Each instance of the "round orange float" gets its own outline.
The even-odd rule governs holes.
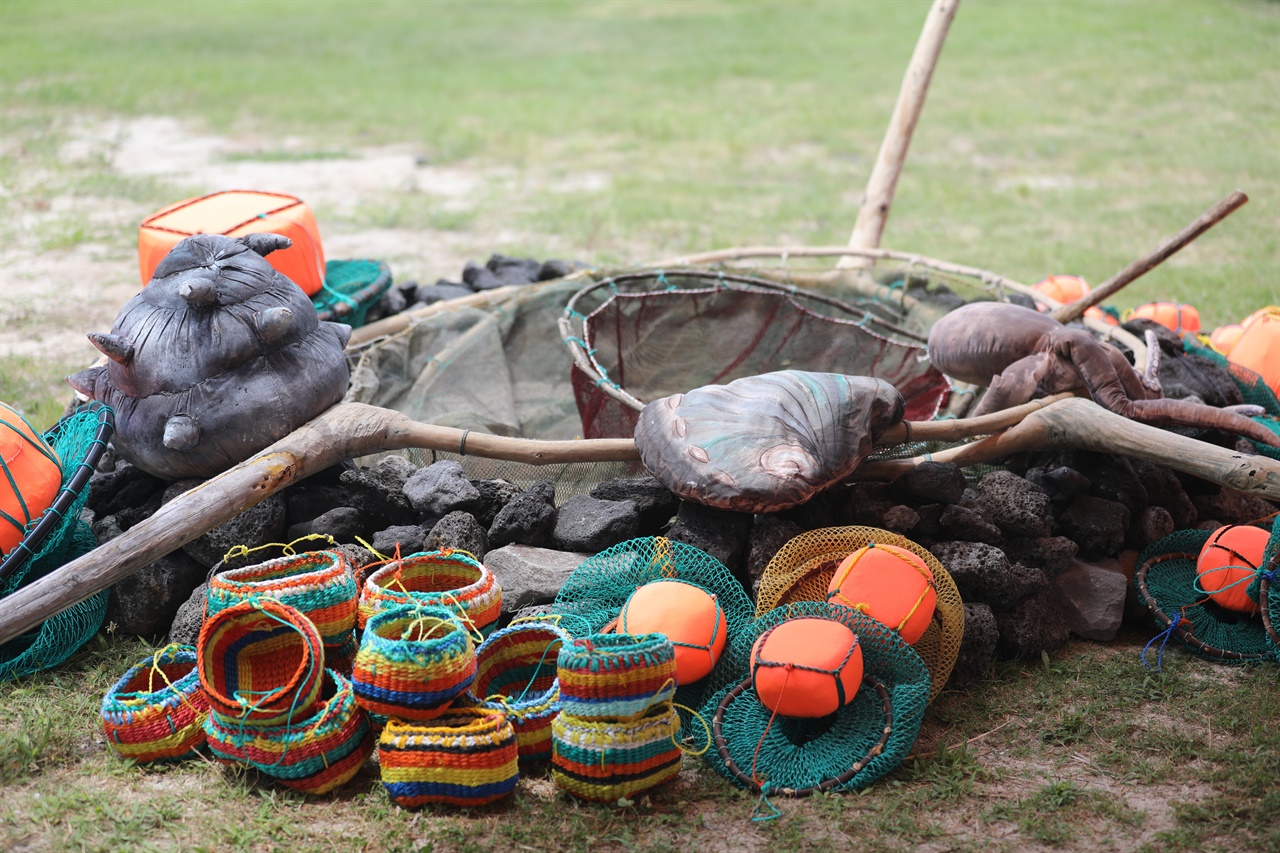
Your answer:
[[[1280,306],[1269,306],[1256,312],[1244,321],[1240,335],[1227,356],[1230,361],[1257,373],[1274,394],[1280,395]]]
[[[1156,302],[1140,305],[1131,312],[1129,319],[1142,318],[1149,319],[1166,327],[1177,333],[1197,333],[1201,330],[1199,311],[1190,304],[1170,302]]]
[[[896,546],[873,543],[852,553],[840,563],[828,588],[827,600],[859,610],[898,632],[907,643],[914,645],[926,631],[933,617],[937,596],[932,573],[921,557],[910,551]]]
[[[1202,547],[1196,562],[1197,584],[1214,602],[1229,610],[1251,614],[1258,612],[1258,603],[1248,597],[1246,590],[1262,561],[1269,537],[1268,531],[1251,525],[1227,525],[1216,530]]]
[[[677,686],[693,683],[707,676],[721,657],[726,643],[727,625],[725,614],[712,593],[697,585],[673,579],[660,579],[641,586],[630,596],[619,614],[616,632],[637,635],[663,633],[675,648],[676,676]]]
[[[18,412],[6,404],[0,403],[0,509],[0,554],[6,554],[21,542],[27,524],[41,515],[53,502],[62,486],[61,463],[56,453]]]
[[[762,704],[773,712],[784,716],[818,718],[834,713],[854,698],[860,686],[864,668],[862,651],[857,637],[849,627],[835,620],[817,617],[799,617],[786,620],[767,630],[756,640],[751,652],[751,674],[753,686]]]
[[[1071,275],[1054,275],[1046,278],[1034,285],[1033,289],[1058,302],[1065,305],[1076,301],[1089,293],[1092,289],[1082,277]],[[1038,310],[1046,310],[1046,306],[1038,305]]]
[[[1216,328],[1209,336],[1209,343],[1216,350],[1224,355],[1229,355],[1234,345],[1239,339],[1243,331],[1243,326],[1239,324],[1229,324]]]

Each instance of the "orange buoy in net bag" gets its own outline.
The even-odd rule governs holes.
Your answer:
[[[1091,288],[1083,278],[1073,275],[1052,275],[1034,285],[1033,289],[1063,305],[1074,302],[1091,292]],[[1047,310],[1047,306],[1037,303],[1037,309],[1042,311]]]
[[[53,502],[62,486],[61,463],[56,453],[18,412],[6,404],[0,402],[0,554],[7,554],[22,541],[26,525],[41,515]]]
[[[862,651],[857,637],[849,627],[835,620],[817,617],[798,617],[783,621],[764,632],[753,645],[751,656],[751,676],[753,686],[762,704],[771,711],[784,716],[818,718],[834,713],[854,698],[862,680],[864,667]]]
[[[1240,324],[1229,324],[1215,328],[1209,335],[1209,344],[1216,350],[1224,355],[1228,355],[1235,344],[1239,339],[1244,327]]]
[[[714,594],[695,584],[673,579],[659,579],[638,587],[627,600],[619,615],[617,632],[635,635],[658,633],[665,634],[675,648],[676,685],[693,683],[707,676],[721,657],[726,643],[727,633],[726,617]]]
[[[1233,611],[1251,614],[1258,612],[1259,604],[1248,597],[1246,590],[1262,561],[1269,537],[1268,531],[1251,525],[1227,525],[1216,530],[1202,547],[1196,562],[1197,586],[1219,605]]]
[[[918,555],[897,546],[873,543],[852,553],[840,563],[828,588],[827,600],[861,611],[885,625],[898,631],[904,641],[913,645],[925,633],[933,617],[937,595],[931,570]]]
[[[272,252],[266,259],[269,264],[299,286],[310,297],[321,291],[325,281],[325,259],[317,224],[311,211],[306,204],[294,196],[261,191],[231,190],[188,199],[166,207],[146,218],[141,225],[139,235],[139,258],[142,281],[145,288],[160,262],[179,241],[194,234],[218,234],[230,237],[241,237],[254,233],[266,232],[284,235],[292,241],[292,247]]]
[[[1251,315],[1242,323],[1242,331],[1228,354],[1229,360],[1258,374],[1273,393],[1280,395],[1280,306],[1269,306]]]
[[[1161,324],[1177,333],[1197,333],[1201,330],[1199,310],[1189,304],[1170,302],[1156,302],[1141,305],[1134,309],[1128,319],[1145,318]]]

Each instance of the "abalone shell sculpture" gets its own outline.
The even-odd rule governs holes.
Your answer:
[[[201,234],[179,241],[156,268],[149,286],[123,306],[109,334],[91,333],[88,339],[109,358],[105,366],[95,366],[67,378],[75,389],[114,408],[117,428],[113,443],[120,455],[145,471],[168,480],[211,477],[252,456],[341,400],[350,377],[343,351],[352,328],[319,320],[309,299],[297,285],[271,267],[263,256],[292,245],[288,237],[262,232],[238,238]]]
[[[773,512],[807,502],[814,494],[845,479],[870,451],[875,438],[903,418],[906,402],[889,382],[868,377],[798,371],[782,371],[738,379],[725,385],[707,386],[649,402],[640,413],[634,440],[643,464],[663,485],[682,498],[713,507],[744,512]]]

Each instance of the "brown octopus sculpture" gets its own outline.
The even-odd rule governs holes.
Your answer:
[[[113,445],[124,458],[151,474],[170,480],[211,477],[252,456],[342,399],[350,378],[343,350],[352,330],[349,326],[319,321],[314,306],[299,287],[268,264],[264,255],[292,244],[286,236],[259,232],[240,238],[198,234],[178,242],[157,267],[149,286],[122,307],[110,334],[92,333],[89,340],[109,358],[105,366],[95,366],[67,378],[75,389],[114,408],[117,427]]]
[[[1094,338],[1088,331],[1066,326],[1049,316],[1018,305],[995,302],[977,302],[958,307],[933,324],[928,340],[928,353],[933,365],[950,378],[989,388],[972,415],[976,416],[1019,405],[1040,396],[1083,389],[1100,405],[1117,414],[1149,424],[1210,428],[1234,433],[1264,444],[1280,447],[1280,437],[1249,418],[1264,411],[1255,405],[1220,408],[1183,400],[1163,398],[1157,376],[1159,347],[1149,339],[1149,361],[1144,374],[1135,369],[1118,349]]]

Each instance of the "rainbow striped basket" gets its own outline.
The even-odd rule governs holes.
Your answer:
[[[437,605],[410,603],[396,606],[375,614],[367,623],[355,661],[352,679],[357,700],[370,713],[411,721],[427,721],[444,713],[453,701],[473,683],[477,674],[477,659],[471,637],[451,609]]]
[[[212,714],[226,716],[230,721],[262,726],[282,724],[309,715],[320,694],[324,668],[324,653],[321,638],[313,623],[300,612],[272,598],[259,597],[237,603],[205,619],[197,641],[197,669],[200,685],[208,698]]]
[[[493,573],[466,551],[443,550],[416,554],[386,563],[368,575],[361,586],[359,608],[359,624],[362,629],[372,615],[387,607],[414,601],[426,604],[440,604],[452,607],[467,626],[486,637],[495,628],[501,612],[502,590]]]
[[[652,633],[640,635],[616,634],[599,634],[574,639],[560,648],[557,664],[562,713],[586,720],[639,717],[659,703],[672,701],[676,688],[674,647],[664,634]]]
[[[368,716],[357,704],[350,681],[331,670],[325,670],[320,701],[311,716],[293,723],[275,726],[256,726],[211,714],[205,726],[211,752],[220,761],[250,765],[289,788],[312,795],[328,793],[353,778],[373,751],[374,743]]]
[[[193,756],[205,743],[204,721],[209,714],[209,701],[201,689],[196,669],[196,650],[194,646],[174,644],[161,649],[134,665],[104,696],[101,711],[107,743],[120,757],[140,763],[175,760]]]
[[[546,761],[551,757],[551,722],[560,711],[561,697],[556,665],[560,648],[573,640],[567,632],[549,621],[525,621],[514,623],[493,633],[476,649],[477,673],[469,692],[480,707],[505,712],[515,731],[519,747],[519,759],[524,763]]]
[[[289,555],[254,565],[231,570],[211,577],[208,587],[206,616],[211,616],[232,605],[256,596],[273,598],[300,611],[313,622],[327,651],[336,651],[351,637],[356,624],[358,593],[353,574],[342,552],[333,549]]]
[[[553,738],[552,779],[558,786],[581,799],[602,802],[612,802],[644,792],[676,776],[681,768],[682,752],[674,739],[681,725],[679,716],[670,703],[665,703],[641,717],[630,720],[594,721],[581,719],[562,713],[552,723]]]
[[[389,720],[379,739],[378,753],[383,783],[391,799],[402,807],[416,808],[433,802],[460,806],[477,806],[496,801],[514,792],[518,779],[518,748],[515,732],[503,713],[476,707],[451,709],[427,725]]]

